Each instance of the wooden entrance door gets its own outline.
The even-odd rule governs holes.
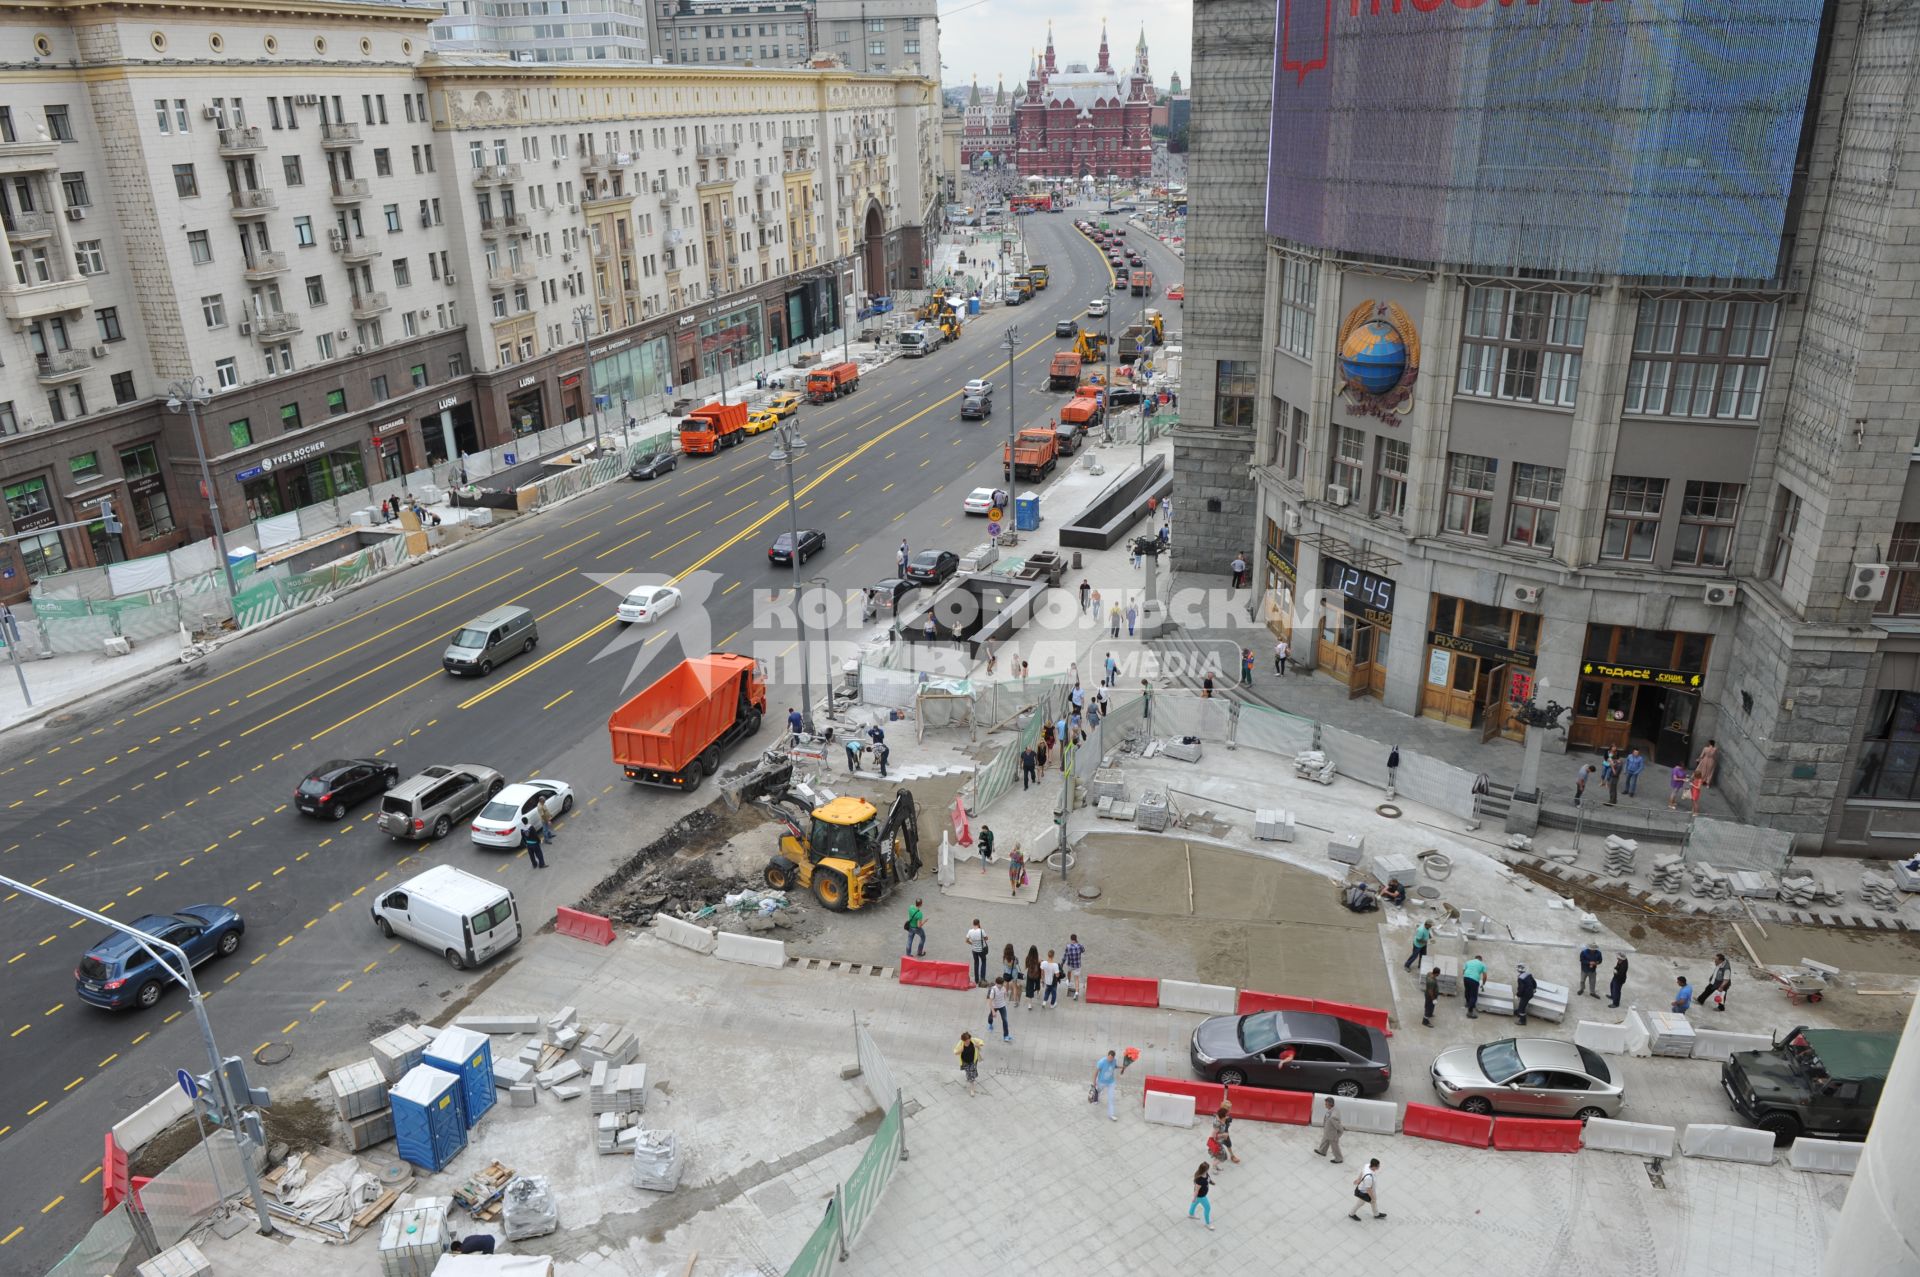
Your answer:
[[[1374,627],[1370,622],[1354,621],[1352,633],[1353,640],[1351,664],[1348,674],[1348,699],[1355,699],[1368,695],[1373,689],[1374,654],[1376,637]]]
[[[1479,687],[1481,721],[1480,726],[1483,743],[1490,741],[1504,730],[1509,708],[1505,694],[1508,666],[1503,663],[1492,667],[1483,673]]]

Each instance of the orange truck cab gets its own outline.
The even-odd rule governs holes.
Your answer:
[[[724,748],[757,732],[767,709],[763,670],[755,659],[742,655],[718,652],[685,660],[612,713],[608,721],[613,759],[630,781],[692,791],[718,769]]]
[[[680,430],[681,451],[689,455],[711,455],[720,449],[732,447],[745,437],[744,429],[749,415],[748,405],[711,402],[692,411],[682,422]]]
[[[1098,402],[1092,396],[1077,396],[1062,408],[1060,415],[1061,423],[1077,425],[1083,429],[1099,424],[1102,418],[1102,413]]]
[[[1048,389],[1061,390],[1072,390],[1078,387],[1082,363],[1081,355],[1073,351],[1061,351],[1054,354],[1050,364],[1048,380]]]
[[[1058,454],[1058,441],[1055,429],[1043,426],[1024,429],[1019,432],[1010,448],[1003,448],[1003,470],[1011,472],[1008,477],[1039,480],[1050,474]]]
[[[807,400],[814,403],[824,403],[856,392],[859,384],[859,366],[852,362],[846,362],[809,372],[806,381]]]

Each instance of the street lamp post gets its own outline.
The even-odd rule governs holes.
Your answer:
[[[230,605],[237,598],[237,585],[227,547],[220,501],[212,480],[200,424],[200,409],[212,399],[202,376],[192,375],[171,384],[166,406],[169,412],[178,413],[184,409],[187,414],[201,474],[202,484],[212,521],[216,546],[227,583]]]
[[[1017,477],[1015,447],[1017,431],[1017,388],[1015,378],[1015,363],[1019,339],[1017,326],[1010,325],[1006,331],[1004,340],[1008,353],[1007,369],[1008,437],[1006,468],[1007,491],[1010,507],[1014,502]],[[1010,519],[1013,514],[1012,509],[1003,510],[1003,515]]]
[[[791,423],[781,422],[777,426],[781,443],[767,455],[776,465],[784,464],[789,498],[790,568],[793,574],[795,601],[795,617],[798,628],[797,649],[801,655],[802,669],[803,701],[801,709],[803,729],[810,735],[814,729],[810,683],[809,654],[804,604],[800,596],[801,544],[797,518],[798,507],[794,467],[797,455],[806,449],[807,444]]]
[[[590,420],[591,432],[597,441],[599,433],[599,420],[597,400],[595,393],[590,349],[595,313],[591,306],[583,304],[575,307],[574,321],[581,334],[583,363],[582,380],[586,396],[585,407]]]

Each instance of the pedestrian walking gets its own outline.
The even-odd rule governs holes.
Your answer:
[[[1411,951],[1403,966],[1403,970],[1412,970],[1424,961],[1431,938],[1431,929],[1428,921],[1422,920],[1418,925],[1412,939]]]
[[[910,552],[907,540],[903,538],[899,546],[897,554],[900,573],[904,577],[910,558]]]
[[[1233,1119],[1231,1113],[1231,1102],[1223,1100],[1215,1114],[1212,1129],[1212,1136],[1221,1149],[1219,1156],[1234,1164],[1239,1164],[1241,1160],[1233,1150],[1230,1130]]]
[[[1515,1008],[1516,1024],[1526,1025],[1529,1004],[1537,991],[1537,980],[1525,964],[1517,964],[1515,986]]]
[[[963,1031],[957,1044],[953,1050],[967,1081],[969,1095],[974,1097],[977,1093],[978,1068],[982,1052],[981,1043],[972,1037],[970,1032]]]
[[[1636,748],[1630,751],[1623,764],[1624,777],[1623,788],[1626,795],[1630,797],[1637,796],[1637,787],[1640,776],[1645,768],[1647,758]]]
[[[804,717],[796,707],[791,707],[787,719],[790,735],[797,739],[803,733],[804,725]]]
[[[1029,946],[1024,962],[1024,984],[1023,995],[1027,1009],[1033,1009],[1041,991],[1042,976],[1041,963],[1037,946]]]
[[[999,1017],[1004,1042],[1012,1042],[1007,1016],[1008,1001],[1007,980],[1004,975],[996,979],[987,991],[988,1014],[987,1019],[988,1031],[992,1029],[995,1016]]]
[[[1477,1003],[1481,987],[1486,975],[1486,966],[1481,956],[1476,954],[1463,965],[1462,970],[1463,991],[1468,1018],[1477,1018]]]
[[[523,845],[527,853],[531,867],[535,869],[543,869],[547,867],[542,845],[543,831],[531,822],[523,832]]]
[[[1231,588],[1240,589],[1244,583],[1247,570],[1247,564],[1244,558],[1237,554],[1230,563],[1231,573]]]
[[[1206,1228],[1213,1231],[1214,1227],[1211,1221],[1211,1206],[1209,1194],[1211,1183],[1211,1166],[1209,1162],[1203,1161],[1198,1167],[1193,1178],[1194,1193],[1187,1215],[1190,1220],[1196,1218],[1195,1212],[1199,1211]]]
[[[1610,979],[1609,998],[1611,1008],[1619,1008],[1629,969],[1629,962],[1626,955],[1618,957]]]
[[[1241,685],[1250,687],[1253,683],[1253,671],[1255,660],[1252,648],[1243,648],[1241,656]]]
[[[1593,776],[1595,769],[1592,764],[1583,764],[1577,769],[1574,781],[1574,805],[1579,807],[1582,803],[1585,789],[1589,779]]]
[[[1078,586],[1080,612],[1084,614],[1087,610],[1089,605],[1091,589],[1090,582],[1084,577]]]
[[[1052,742],[1052,724],[1047,724],[1043,729],[1042,735],[1036,743],[1035,749],[1038,771],[1043,777],[1047,769],[1049,749]]]
[[[1588,941],[1578,956],[1580,976],[1578,992],[1598,997],[1597,986],[1597,974],[1604,955],[1592,941]]]
[[[1400,765],[1400,752],[1397,745],[1392,746],[1386,762],[1387,774],[1387,789],[1390,797],[1397,789],[1397,772]]]
[[[1423,1004],[1422,1025],[1430,1028],[1437,999],[1440,995],[1440,968],[1436,967],[1430,969],[1425,978],[1423,986]]]
[[[1725,953],[1715,953],[1715,964],[1701,998],[1713,1005],[1716,1012],[1724,1012],[1726,994],[1731,982],[1731,968]]]
[[[930,643],[937,640],[938,634],[936,619],[932,611],[929,611],[923,626],[923,634],[926,641]]]
[[[924,956],[926,940],[925,925],[925,917],[922,899],[916,899],[909,911],[904,926],[907,936],[905,954],[911,956]],[[919,945],[919,950],[917,955],[914,948],[916,937]]]
[[[537,812],[540,824],[546,841],[550,843],[557,840],[557,835],[555,822],[556,816],[554,812],[550,807],[548,797],[543,795],[538,801]]]
[[[1152,690],[1149,680],[1143,678],[1141,682],[1141,691],[1143,715],[1150,721],[1152,705]]]
[[[1057,995],[1061,972],[1060,966],[1053,950],[1049,950],[1040,965],[1042,981],[1042,1002],[1046,1008],[1051,1009],[1057,1006]]]
[[[1367,1204],[1372,1210],[1372,1218],[1377,1219],[1386,1217],[1386,1213],[1379,1209],[1378,1196],[1379,1190],[1378,1183],[1380,1163],[1378,1157],[1369,1160],[1368,1168],[1354,1181],[1354,1195],[1356,1199]],[[1360,1220],[1357,1205],[1349,1214],[1349,1219]]]
[[[972,980],[976,987],[984,987],[987,982],[987,962],[989,938],[979,919],[975,918],[965,935],[965,939],[972,957]]]
[[[1116,1051],[1111,1049],[1096,1064],[1093,1076],[1093,1087],[1089,1099],[1096,1101],[1104,1096],[1110,1120],[1117,1121],[1116,1094],[1119,1069]]]
[[[1160,545],[1163,549],[1170,545],[1170,529],[1168,525],[1163,524],[1158,533],[1157,539]]]
[[[1123,616],[1120,605],[1116,602],[1110,606],[1108,617],[1109,621],[1110,637],[1118,639]]]
[[[1716,775],[1718,755],[1717,741],[1710,739],[1692,768],[1697,790],[1705,790],[1711,787]]]
[[[1137,604],[1130,601],[1125,611],[1125,615],[1128,637],[1134,637],[1139,611]]]
[[[992,858],[995,841],[995,836],[990,826],[983,824],[976,844],[981,857],[983,871]]]
[[[1603,767],[1603,774],[1608,790],[1607,805],[1617,805],[1622,775],[1623,761],[1616,748],[1609,748],[1605,756]]]
[[[1163,524],[1170,524],[1173,499],[1170,496],[1162,501],[1160,508],[1160,512]]]
[[[1688,773],[1685,766],[1677,764],[1670,771],[1670,786],[1669,809],[1675,810],[1680,797],[1688,782]]]
[[[1203,677],[1203,699],[1210,699],[1213,697],[1214,687],[1214,680],[1210,671]]]
[[[1079,998],[1079,975],[1084,957],[1084,948],[1078,940],[1077,934],[1070,934],[1069,941],[1062,951],[1069,997],[1076,1000]]]
[[[1027,884],[1026,860],[1017,843],[1007,859],[1010,884],[1010,896],[1017,898],[1021,889]]]
[[[1696,769],[1689,779],[1688,790],[1692,813],[1698,814],[1701,797],[1707,782],[1700,772]]]
[[[1694,999],[1694,991],[1686,977],[1682,975],[1676,978],[1677,990],[1670,1008],[1671,1012],[1684,1014],[1689,1011]]]
[[[1285,676],[1287,663],[1290,658],[1290,647],[1287,641],[1283,639],[1276,642],[1273,655],[1276,675]]]
[[[1110,687],[1114,686],[1117,675],[1117,664],[1109,652],[1104,659],[1104,675],[1103,686]]]
[[[1029,788],[1035,782],[1037,771],[1037,759],[1035,750],[1030,746],[1021,751],[1021,761],[1023,781],[1023,789]]]
[[[1340,1143],[1344,1130],[1344,1125],[1338,1113],[1335,1098],[1330,1095],[1323,1098],[1322,1137],[1313,1151],[1317,1156],[1330,1157],[1331,1163],[1338,1164],[1343,1161]]]

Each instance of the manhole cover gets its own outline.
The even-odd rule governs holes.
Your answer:
[[[1389,819],[1399,818],[1402,814],[1401,809],[1394,805],[1382,803],[1375,808],[1376,814]]]
[[[290,1043],[282,1042],[269,1042],[258,1048],[253,1054],[255,1062],[264,1066],[276,1065],[290,1058],[294,1051]]]
[[[77,713],[62,713],[44,720],[43,727],[50,730],[58,730],[68,728],[84,722],[84,716]]]
[[[1432,886],[1422,885],[1415,888],[1415,894],[1425,900],[1438,900],[1441,894],[1438,888]]]
[[[1091,900],[1098,899],[1101,894],[1100,889],[1094,886],[1084,886],[1078,889],[1078,897],[1084,900]]]

